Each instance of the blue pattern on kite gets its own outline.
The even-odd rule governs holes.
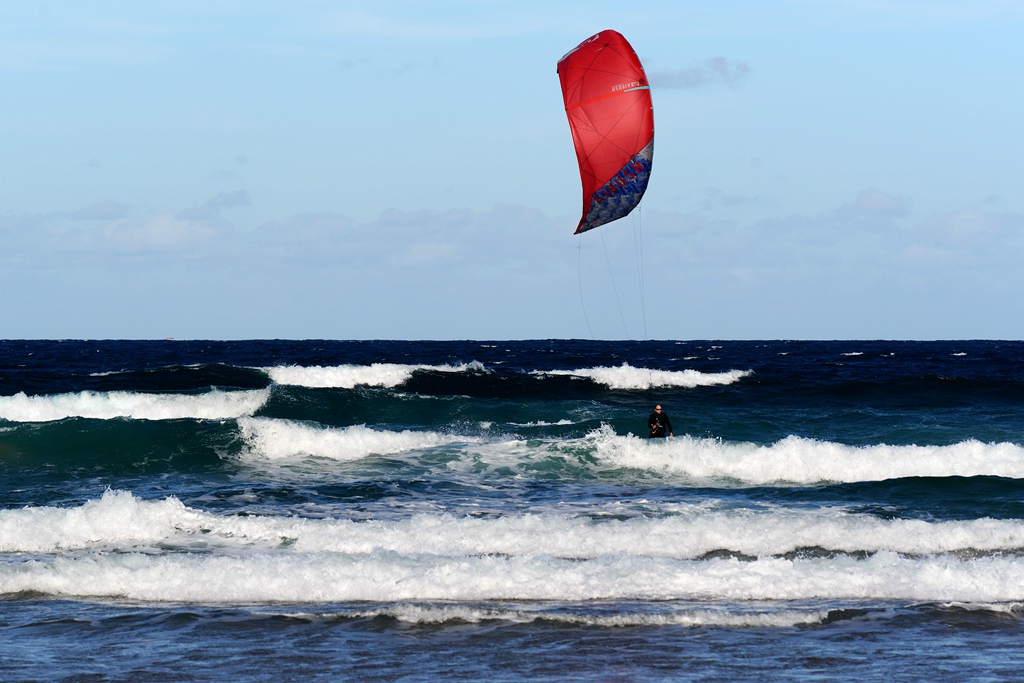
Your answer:
[[[618,173],[593,195],[590,209],[576,232],[580,233],[595,228],[628,215],[640,202],[647,187],[652,167],[653,151],[653,140],[630,160]]]

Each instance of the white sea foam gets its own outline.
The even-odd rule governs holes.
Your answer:
[[[164,394],[115,391],[111,392],[84,392],[50,395],[27,395],[23,392],[10,396],[0,396],[0,419],[18,422],[38,422],[59,420],[71,417],[106,419],[121,417],[152,420],[181,419],[229,419],[253,414],[267,402],[270,389],[231,391],[214,390],[200,394]]]
[[[135,497],[130,492],[108,490],[101,499],[86,502],[83,506],[73,508],[37,507],[0,511],[0,552],[9,553],[113,548],[127,550],[140,546],[147,546],[168,540],[182,533],[187,535],[203,533],[205,522],[214,518],[210,515],[187,508],[175,497],[154,501],[145,501]]]
[[[523,608],[512,609],[488,608],[469,605],[425,605],[400,603],[373,610],[355,610],[325,614],[287,614],[291,617],[315,619],[332,618],[367,618],[386,617],[410,623],[443,623],[455,621],[474,623],[489,621],[504,621],[518,623],[529,623],[542,620],[559,623],[612,627],[677,625],[684,626],[713,626],[775,628],[823,623],[830,615],[830,609],[788,609],[768,610],[709,608],[683,608],[659,612],[621,610],[613,614],[603,614],[592,611],[546,611]]]
[[[700,386],[725,385],[734,383],[751,374],[751,371],[732,370],[720,373],[705,373],[690,369],[679,371],[669,371],[639,368],[624,364],[617,367],[601,367],[566,370],[534,371],[534,375],[551,375],[587,378],[597,383],[605,385],[612,389],[637,390],[658,387],[677,387],[692,388]]]
[[[463,372],[481,372],[485,370],[483,364],[475,362],[457,365],[414,365],[377,363],[367,366],[363,365],[319,366],[280,366],[261,368],[273,381],[285,385],[295,385],[313,388],[344,388],[349,389],[358,386],[393,388],[407,382],[416,371],[423,370],[454,373]]]
[[[768,445],[686,436],[653,441],[632,435],[618,435],[607,424],[579,439],[508,440],[500,434],[484,437],[425,431],[386,431],[361,426],[330,428],[311,423],[269,418],[241,417],[238,421],[247,456],[271,460],[310,456],[349,461],[373,455],[411,454],[447,445],[456,445],[463,457],[444,463],[445,469],[478,471],[479,465],[534,471],[539,461],[554,458],[578,463],[580,453],[593,453],[601,470],[611,467],[635,469],[690,482],[720,485],[809,484],[837,482],[877,481],[905,477],[996,476],[1024,479],[1024,448],[1012,443],[988,443],[972,440],[944,446],[888,445],[852,446],[792,436]],[[494,425],[482,421],[477,427],[488,433]]]
[[[247,455],[274,460],[305,456],[313,456],[345,461],[356,460],[372,455],[390,455],[432,448],[442,445],[466,440],[467,438],[433,432],[422,432],[406,430],[400,432],[374,430],[361,425],[344,428],[327,428],[307,423],[279,419],[246,417],[238,420],[242,438],[247,445]]]
[[[218,515],[189,508],[174,497],[151,501],[140,500],[127,491],[108,491],[102,498],[74,508],[38,507],[0,511],[0,552],[47,552],[106,549],[126,550],[161,545],[216,547],[225,554],[285,548],[290,552],[365,555],[382,552],[411,556],[546,556],[579,560],[626,554],[646,558],[697,559],[722,550],[753,557],[782,556],[802,550],[854,553],[887,551],[911,555],[1024,553],[1024,520],[985,519],[962,521],[887,520],[840,510],[748,509],[711,509],[701,506],[684,507],[683,512],[661,517],[640,516],[630,519],[596,519],[553,513],[516,515],[488,518],[421,513],[398,520],[303,519],[291,517]]]
[[[91,553],[75,556],[47,556],[0,564],[0,595],[32,591],[51,595],[124,597],[141,600],[228,603],[250,602],[555,600],[560,601],[617,600],[900,600],[980,603],[1024,600],[1024,557],[986,557],[964,560],[948,556],[911,558],[884,550],[863,560],[847,556],[813,559],[761,558],[751,562],[734,559],[682,560],[636,556],[622,553],[589,560],[572,560],[543,555],[521,556],[463,556],[409,555],[377,551],[360,555],[332,552],[231,555],[191,553]]]
[[[600,460],[617,466],[650,470],[682,476],[697,481],[733,481],[746,484],[848,482],[881,480],[906,477],[993,476],[1024,479],[1024,448],[1012,443],[987,443],[971,440],[944,446],[890,445],[852,446],[792,436],[767,446],[686,436],[661,440],[650,440],[632,436],[619,436],[606,427],[588,435]]]
[[[834,510],[751,509],[743,510],[690,508],[687,514],[658,518],[640,517],[623,521],[549,514],[483,518],[423,514],[391,521],[217,515],[188,508],[173,498],[144,502],[125,492],[110,492],[77,508],[47,507],[0,511],[0,551],[8,555],[0,565],[0,595],[31,591],[55,595],[124,597],[143,600],[226,602],[560,600],[921,600],[986,604],[1024,601],[1024,520],[923,521],[882,519]],[[717,623],[737,625],[782,625],[823,619],[820,613],[756,615],[682,610],[637,616],[625,613],[581,617],[591,623]],[[457,606],[455,615],[406,613],[411,620],[484,619],[493,617]],[[706,554],[724,548],[745,554],[748,559]],[[817,550],[802,556],[791,552],[801,546]],[[820,549],[866,552],[870,555],[824,552]]]

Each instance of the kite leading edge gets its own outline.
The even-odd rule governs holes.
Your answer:
[[[633,49],[624,37],[614,30],[605,30],[585,40],[561,59],[557,66],[566,111],[579,164],[583,190],[583,209],[576,235],[626,216],[638,205],[648,185],[653,159],[653,111],[649,85],[643,68]]]

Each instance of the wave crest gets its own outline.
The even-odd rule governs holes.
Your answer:
[[[615,390],[640,390],[661,387],[675,387],[694,388],[700,386],[708,386],[732,384],[753,373],[749,371],[733,370],[720,373],[705,373],[690,369],[679,371],[667,371],[633,367],[626,363],[616,367],[599,367],[569,370],[533,371],[534,375],[565,376],[586,378]]]
[[[293,365],[261,368],[274,382],[284,385],[294,385],[312,388],[342,388],[349,389],[359,386],[390,388],[402,385],[409,380],[416,371],[426,371],[455,373],[464,372],[482,372],[486,370],[480,362],[474,362],[458,365],[412,365],[381,363],[375,363],[368,366],[362,365],[320,366],[301,366]]]
[[[375,430],[359,425],[342,428],[332,428],[281,419],[246,417],[238,420],[242,438],[246,444],[248,455],[274,460],[306,456],[312,456],[344,461],[357,460],[372,455],[391,455],[431,448],[467,439],[433,432],[418,432],[407,430],[400,432]]]
[[[190,509],[175,498],[145,502],[126,492],[109,491],[99,500],[69,509],[50,507],[0,511],[0,552],[36,554],[23,561],[0,563],[0,595],[34,591],[52,595],[124,597],[160,601],[242,602],[550,600],[576,602],[603,600],[922,600],[990,604],[1024,601],[1024,521],[987,519],[933,523],[920,520],[887,520],[834,510],[750,509],[693,509],[675,516],[623,520],[543,514],[487,518],[421,514],[394,521],[222,515]],[[570,616],[520,614],[455,605],[453,611],[387,610],[387,615],[419,621],[554,618],[602,625],[716,623],[727,625],[786,625],[791,619],[820,621],[828,615],[817,611],[787,616],[694,610],[638,616],[624,612]],[[784,553],[802,543],[821,548],[860,549],[856,552]],[[705,552],[712,548],[747,550],[749,557]],[[961,552],[982,547],[991,552]]]
[[[885,519],[833,509],[809,510],[783,508],[741,509],[690,506],[659,517],[649,513],[626,519],[599,519],[548,512],[487,518],[422,512],[400,520],[309,519],[275,516],[224,516],[187,507],[174,497],[147,502],[125,491],[107,491],[101,498],[73,508],[39,507],[0,511],[0,553],[111,549],[127,550],[160,544],[187,547],[200,538],[205,546],[230,554],[287,549],[294,553],[342,553],[360,556],[383,552],[413,557],[424,555],[455,557],[490,556],[520,557],[541,556],[573,560],[591,560],[624,554],[636,557],[696,560],[724,553],[756,559],[795,555],[824,558],[887,551],[916,557],[955,554],[965,557],[981,557],[993,554],[1024,555],[1024,520],[979,519],[936,522],[905,519]]]
[[[791,435],[773,444],[731,443],[717,439],[686,436],[661,440],[649,440],[631,435],[619,437],[607,426],[588,435],[600,459],[618,466],[657,471],[679,475],[698,481],[731,481],[747,485],[839,483],[883,480],[910,477],[993,476],[1024,479],[1024,448],[1012,443],[983,443],[973,439],[946,446],[890,445],[852,446]]]
[[[229,419],[253,414],[267,402],[271,390],[222,391],[216,389],[202,394],[161,394],[118,391],[106,392],[85,391],[65,394],[29,396],[23,392],[10,396],[0,397],[0,419],[16,422],[40,422],[53,421],[74,417],[101,419],[125,418],[155,420],[184,419]]]

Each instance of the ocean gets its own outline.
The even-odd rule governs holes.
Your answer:
[[[418,681],[1024,680],[1024,342],[970,341],[66,341],[0,341],[0,679],[7,681],[285,681],[385,680]],[[671,417],[674,438],[647,440],[647,417],[656,403]]]

